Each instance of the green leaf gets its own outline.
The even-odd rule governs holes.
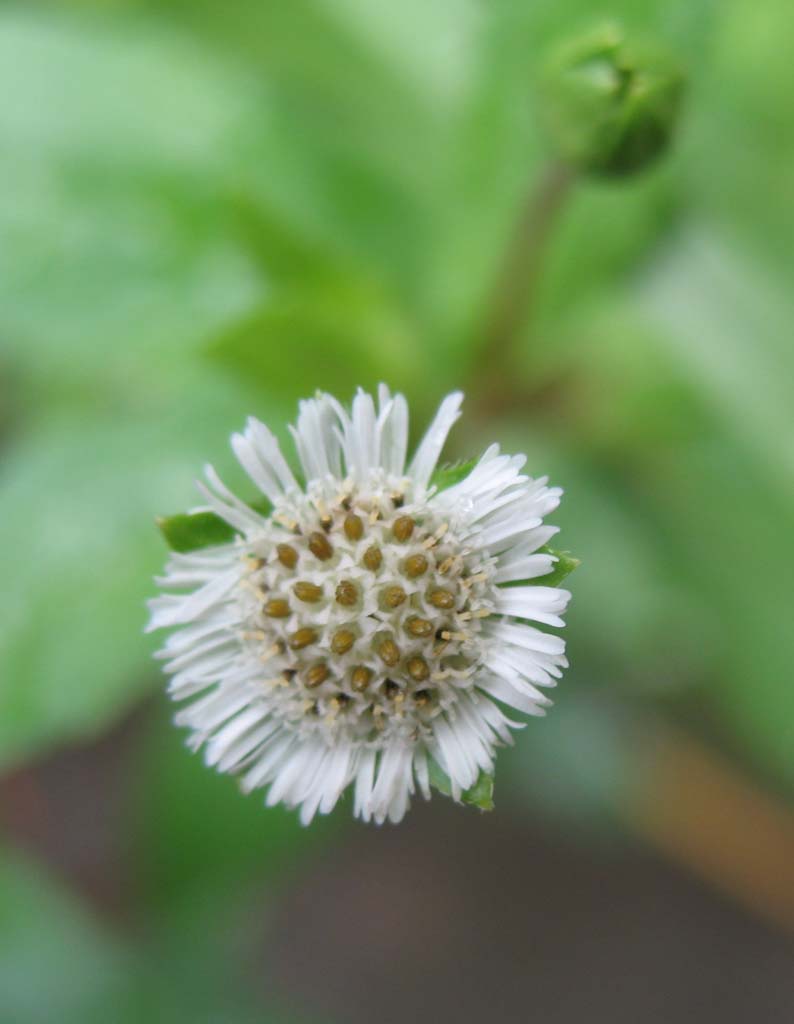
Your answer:
[[[234,529],[217,514],[210,511],[178,514],[164,517],[157,517],[156,522],[168,546],[174,551],[184,553],[207,547],[219,545],[231,542],[235,535]]]
[[[473,459],[465,461],[462,461],[436,469],[431,479],[431,484],[439,491],[445,490],[463,480],[472,470],[478,460]]]
[[[461,794],[460,802],[475,806],[484,811],[490,811],[494,809],[493,797],[494,781],[493,776],[481,771],[479,776],[474,785]],[[452,788],[449,778],[433,758],[428,758],[430,785],[446,796],[452,796]]]

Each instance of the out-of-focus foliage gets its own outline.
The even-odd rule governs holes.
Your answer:
[[[159,683],[142,605],[166,553],[154,517],[191,506],[192,479],[209,459],[235,481],[226,439],[253,412],[283,435],[297,398],[321,387],[341,394],[384,380],[408,394],[418,425],[446,389],[466,386],[472,418],[462,420],[451,456],[467,458],[497,438],[566,488],[560,543],[582,557],[568,631],[572,666],[548,722],[531,723],[497,782],[497,803],[538,798],[530,779],[553,779],[564,806],[600,806],[633,770],[621,717],[654,707],[691,707],[755,768],[794,785],[794,631],[790,626],[794,548],[794,294],[789,263],[794,224],[794,69],[790,54],[794,9],[788,1],[616,0],[599,12],[674,53],[689,77],[686,107],[671,154],[649,173],[621,184],[576,184],[553,232],[521,340],[520,374],[504,388],[522,401],[490,402],[483,416],[474,366],[489,298],[517,212],[548,158],[538,77],[551,49],[592,24],[587,0],[365,3],[360,0],[74,1],[0,6],[0,612],[0,763],[9,768],[71,740],[100,734]],[[214,1003],[224,970],[211,944],[198,941],[231,891],[243,904],[254,863],[274,874],[310,840],[286,818],[239,797],[232,782],[211,777],[170,732],[137,750],[130,818],[145,907],[163,916],[162,949],[183,951],[173,975],[189,989],[194,963],[217,964],[190,999],[174,996],[174,1015]],[[75,937],[68,968],[52,944],[43,971],[62,995],[58,1020],[101,1018],[135,961],[156,1008],[169,998],[166,972],[106,943],[101,929],[26,866],[11,858],[2,865],[3,996],[20,1022],[54,1019],[45,988],[24,989],[40,940],[28,915]],[[200,838],[204,805],[229,844]],[[248,1020],[245,1002],[224,1005],[223,1020]]]
[[[96,1024],[109,1019],[120,1024],[133,1024],[149,1016],[175,1023],[222,1018],[236,1024],[297,1023],[296,1018],[282,1011],[265,1017],[246,1000],[238,967],[219,958],[223,929],[243,916],[243,907],[230,907],[228,895],[222,907],[203,905],[203,910],[215,915],[216,933],[194,930],[195,921],[173,924],[151,943],[151,953],[144,958],[109,939],[104,929],[70,896],[44,875],[39,867],[5,855],[0,870],[0,983],[3,993],[3,1015],[7,1020],[43,1024],[56,1020],[65,1024]],[[202,964],[201,972],[194,969],[197,962]]]

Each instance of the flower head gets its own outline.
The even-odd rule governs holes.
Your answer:
[[[177,722],[192,729],[190,746],[204,749],[207,764],[239,775],[245,791],[268,786],[267,803],[300,806],[302,822],[332,810],[347,786],[353,784],[355,813],[366,820],[401,820],[417,787],[429,799],[432,772],[442,771],[456,800],[493,766],[496,747],[510,739],[511,722],[502,707],[540,715],[549,701],[540,688],[554,685],[566,664],[563,640],[528,623],[561,626],[569,592],[533,583],[552,571],[556,556],[540,550],[557,530],[542,521],[558,505],[561,491],[521,474],[524,457],[503,455],[495,444],[443,490],[432,481],[441,451],[460,410],[461,393],[449,394],[407,466],[408,409],[404,397],[380,387],[377,400],[360,390],[349,411],[325,393],[302,403],[293,435],[306,484],[298,482],[270,431],[254,418],[231,440],[236,457],[269,504],[265,514],[235,497],[208,466],[202,490],[210,509],[235,531],[228,542],[172,556],[158,584],[170,592],[151,600],[149,629],[176,627],[159,654],[171,676],[170,695],[192,702],[177,715]]]

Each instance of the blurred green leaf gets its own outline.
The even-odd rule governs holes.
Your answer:
[[[744,257],[735,239],[726,242],[713,232],[686,233],[644,277],[636,301],[657,331],[657,342],[680,367],[699,396],[705,413],[698,436],[676,449],[674,465],[662,452],[643,452],[644,471],[639,475],[644,499],[688,590],[710,606],[718,624],[719,638],[710,652],[716,677],[711,698],[759,760],[789,782],[794,781],[791,757],[794,699],[787,680],[794,655],[794,635],[788,625],[792,579],[779,567],[794,560],[794,541],[789,524],[794,520],[794,454],[784,439],[794,436],[794,414],[789,383],[794,377],[794,353],[786,335],[794,315],[791,293],[768,267],[761,279],[757,266]]]
[[[787,279],[780,279],[774,269],[758,264],[733,236],[701,224],[679,234],[639,279],[635,302],[656,329],[657,339],[713,415],[717,416],[731,435],[741,422],[741,435],[770,473],[771,481],[794,499],[794,453],[789,445],[779,443],[794,427],[790,382],[794,377],[794,350],[788,338],[794,312],[794,303]]]
[[[154,593],[152,578],[162,566],[162,552],[151,524],[158,508],[183,501],[191,491],[194,468],[225,447],[230,428],[239,424],[235,397],[216,382],[185,371],[185,391],[163,397],[136,415],[121,409],[114,415],[53,422],[11,447],[0,470],[0,546],[12,586],[3,588],[0,600],[0,764],[43,745],[99,729],[150,686],[155,673],[150,660],[152,641],[141,634],[145,621],[144,599]]]
[[[357,385],[373,390],[379,381],[388,380],[396,387],[408,388],[421,368],[421,358],[415,339],[396,313],[366,286],[349,281],[316,288],[309,285],[296,289],[279,289],[258,311],[226,329],[208,343],[207,352],[213,361],[234,371],[238,378],[271,394],[297,399],[319,388],[341,396],[349,395]]]
[[[75,900],[62,891],[39,869],[8,853],[0,854],[0,985],[3,1019],[16,1024],[47,1024],[56,1020],[65,1024],[79,1024],[102,1019],[101,1014],[109,1012],[129,961],[112,937],[102,932]]]
[[[143,1019],[167,1020],[171,1024],[220,1019],[231,1024],[281,1024],[298,1019],[288,1009],[263,1002],[239,964],[239,940],[244,928],[250,928],[251,892],[229,891],[228,879],[220,874],[200,895],[188,929],[183,922],[148,921],[144,943],[123,943],[91,917],[90,913],[40,869],[7,852],[0,856],[0,988],[3,994],[2,1018],[14,1024],[99,1024],[138,1024]]]
[[[140,20],[122,27],[54,12],[5,6],[0,12],[0,133],[4,147],[0,182],[0,324],[5,350],[36,382],[48,399],[68,397],[94,409],[148,389],[163,372],[181,373],[185,351],[262,295],[248,258],[235,243],[228,213],[217,192],[234,162],[235,140],[253,100],[250,83],[184,38]]]
[[[269,286],[298,288],[308,286],[345,288],[355,273],[342,253],[333,250],[329,244],[312,237],[297,224],[289,221],[272,206],[265,197],[241,192],[231,199],[239,239],[258,267]]]
[[[134,850],[142,901],[175,915],[187,926],[204,913],[213,914],[230,893],[255,883],[267,895],[287,865],[294,866],[298,858],[313,856],[345,823],[339,812],[331,817],[318,816],[309,830],[300,825],[297,814],[282,807],[267,808],[262,791],[245,796],[232,777],[207,768],[200,754],[190,752],[184,744],[184,733],[172,726],[163,699],[140,752],[141,770],[133,790],[133,805],[128,822],[129,842]]]

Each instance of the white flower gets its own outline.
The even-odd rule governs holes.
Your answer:
[[[570,596],[566,590],[523,582],[549,574],[556,559],[538,551],[557,530],[542,521],[559,503],[561,491],[521,474],[525,457],[504,455],[493,444],[462,480],[439,492],[430,482],[449,431],[460,415],[461,393],[448,395],[406,469],[408,410],[404,397],[380,386],[377,402],[360,390],[349,412],[327,394],[302,402],[293,434],[306,484],[297,481],[268,428],[253,418],[231,443],[238,460],[273,507],[265,516],[232,495],[209,465],[202,490],[210,507],[238,534],[231,543],[171,557],[159,585],[173,592],[151,599],[149,629],[176,627],[161,650],[174,699],[195,698],[176,718],[192,730],[190,746],[204,749],[207,764],[240,775],[244,791],[268,786],[267,803],[301,807],[301,821],[331,811],[348,785],[354,785],[354,813],[366,820],[399,822],[417,788],[429,799],[429,758],[445,772],[456,800],[493,766],[496,747],[510,740],[511,722],[501,705],[539,716],[550,702],[540,689],[554,685],[566,663],[563,639],[529,625],[529,621],[558,626]]]

